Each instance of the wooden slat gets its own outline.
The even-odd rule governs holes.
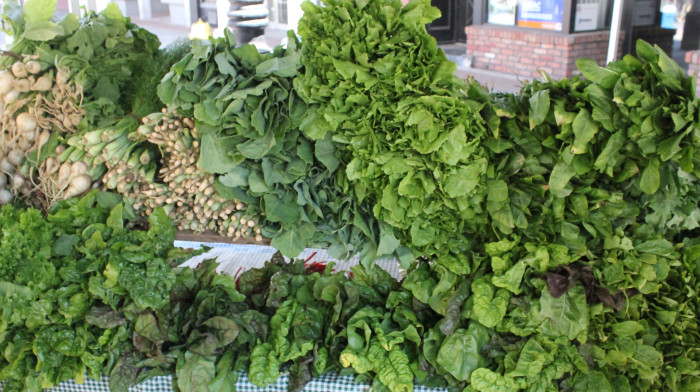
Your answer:
[[[235,240],[231,238],[223,236],[215,232],[211,232],[195,233],[191,231],[178,231],[176,234],[176,240],[185,241],[218,243],[239,244],[270,245],[270,239],[265,238],[261,241],[256,241],[254,237],[239,238]]]

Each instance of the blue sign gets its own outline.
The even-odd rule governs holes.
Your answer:
[[[562,27],[563,4],[563,0],[518,0],[518,26],[529,27],[552,30],[561,31]]]

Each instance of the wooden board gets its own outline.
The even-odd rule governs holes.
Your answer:
[[[260,241],[256,241],[254,237],[247,237],[235,239],[223,236],[213,231],[200,233],[195,233],[191,231],[178,231],[176,234],[175,239],[181,241],[203,242],[216,243],[238,244],[270,245],[270,239],[264,238]]]

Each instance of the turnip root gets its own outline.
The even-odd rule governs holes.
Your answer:
[[[37,79],[35,83],[31,86],[31,90],[36,91],[47,91],[51,89],[53,85],[52,81],[47,75],[43,75]]]
[[[25,151],[29,150],[31,147],[31,141],[30,141],[25,138],[21,138],[16,145],[19,148]]]
[[[10,71],[4,70],[0,72],[0,95],[3,95],[7,93],[12,90],[14,78]]]
[[[41,70],[41,65],[38,61],[31,60],[26,63],[26,71],[30,73],[31,74],[36,74],[40,72]]]
[[[16,89],[12,89],[7,93],[3,95],[3,99],[4,103],[9,104],[16,102],[19,97],[19,93]]]
[[[53,157],[48,157],[44,163],[45,167],[45,172],[48,176],[54,173],[59,169],[59,165],[57,163],[55,158]]]
[[[7,157],[4,157],[0,162],[0,170],[8,174],[12,174],[15,170],[15,166],[10,163]]]
[[[21,175],[19,173],[15,173],[12,177],[12,187],[15,191],[19,189],[23,186],[25,182],[25,178]]]
[[[18,132],[23,133],[27,133],[31,132],[32,133],[36,130],[37,126],[37,122],[35,117],[28,112],[23,112],[18,115],[16,121],[17,128]]]
[[[64,196],[66,199],[74,197],[82,194],[90,190],[91,184],[91,180],[89,176],[85,174],[75,177],[71,180],[69,185],[64,194]]]
[[[27,79],[20,79],[15,82],[15,89],[21,93],[28,92],[30,89],[31,85],[29,80]]]
[[[5,204],[9,204],[13,199],[13,195],[8,190],[4,189],[0,189],[0,205]]]
[[[7,155],[7,158],[10,163],[16,167],[22,165],[24,161],[24,152],[17,149],[13,149],[15,150],[11,150]]]
[[[38,142],[37,141],[38,148],[42,148],[49,140],[51,136],[50,132],[48,130],[44,130],[40,132]]]
[[[82,162],[78,161],[80,162],[76,162],[72,163],[70,171],[70,177],[75,177],[81,175],[86,174],[88,170],[88,167],[86,163]]]
[[[58,173],[57,183],[60,188],[67,186],[71,180],[71,163],[65,161],[62,165],[61,163]]]
[[[22,78],[27,76],[27,69],[25,64],[19,61],[16,61],[12,66],[12,72],[14,76],[18,78]]]

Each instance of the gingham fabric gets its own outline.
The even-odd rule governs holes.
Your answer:
[[[303,392],[371,392],[371,387],[369,383],[355,383],[353,376],[341,376],[332,372],[313,379],[304,387]],[[77,384],[73,381],[66,381],[61,383],[56,387],[47,391],[60,392],[109,392],[109,380],[106,376],[98,381],[87,379],[84,384]],[[264,388],[257,387],[249,382],[246,374],[241,374],[236,385],[236,392],[287,392],[289,378],[288,374],[281,374],[277,381]],[[173,378],[169,376],[158,376],[128,389],[132,392],[173,392]],[[446,392],[445,388],[428,388],[416,385],[413,392]],[[0,382],[0,392],[3,386]]]
[[[181,266],[195,267],[204,260],[211,258],[216,258],[220,264],[217,271],[236,276],[248,268],[262,267],[277,250],[268,246],[189,242],[185,241],[175,241],[175,246],[186,248],[199,248],[203,246],[212,247],[210,251],[187,261]],[[342,376],[330,372],[310,381],[302,391],[309,392],[371,392],[371,385],[367,383],[356,383],[353,376]],[[77,384],[72,381],[65,381],[49,391],[57,392],[109,392],[109,382],[107,376],[98,381],[87,379],[84,384]],[[264,388],[257,387],[250,382],[245,374],[241,374],[236,385],[236,392],[284,392],[288,390],[289,374],[282,373],[276,382]],[[296,258],[318,262],[336,261],[334,271],[348,271],[359,262],[358,256],[342,262],[332,258],[323,250],[315,249],[307,249]],[[169,376],[159,376],[131,388],[130,392],[173,392],[173,378]],[[393,277],[398,279],[403,273],[396,260],[388,259],[383,259],[375,262],[381,267],[388,271]],[[443,392],[447,389],[416,386],[414,392]],[[0,392],[4,389],[0,382]]]
[[[371,391],[370,383],[355,383],[353,376],[343,376],[329,373],[310,381],[302,391],[307,392],[367,392]],[[84,384],[77,384],[72,381],[65,381],[49,391],[60,392],[109,392],[108,378],[104,377],[98,381],[87,379]],[[236,386],[236,392],[286,392],[288,388],[288,382],[289,378],[287,374],[281,374],[276,383],[261,388],[251,384],[245,374],[241,374]],[[173,392],[173,379],[169,376],[159,376],[138,385],[130,388],[130,392]],[[416,385],[414,392],[446,392],[444,388],[428,388]],[[3,388],[0,384],[0,392]]]

